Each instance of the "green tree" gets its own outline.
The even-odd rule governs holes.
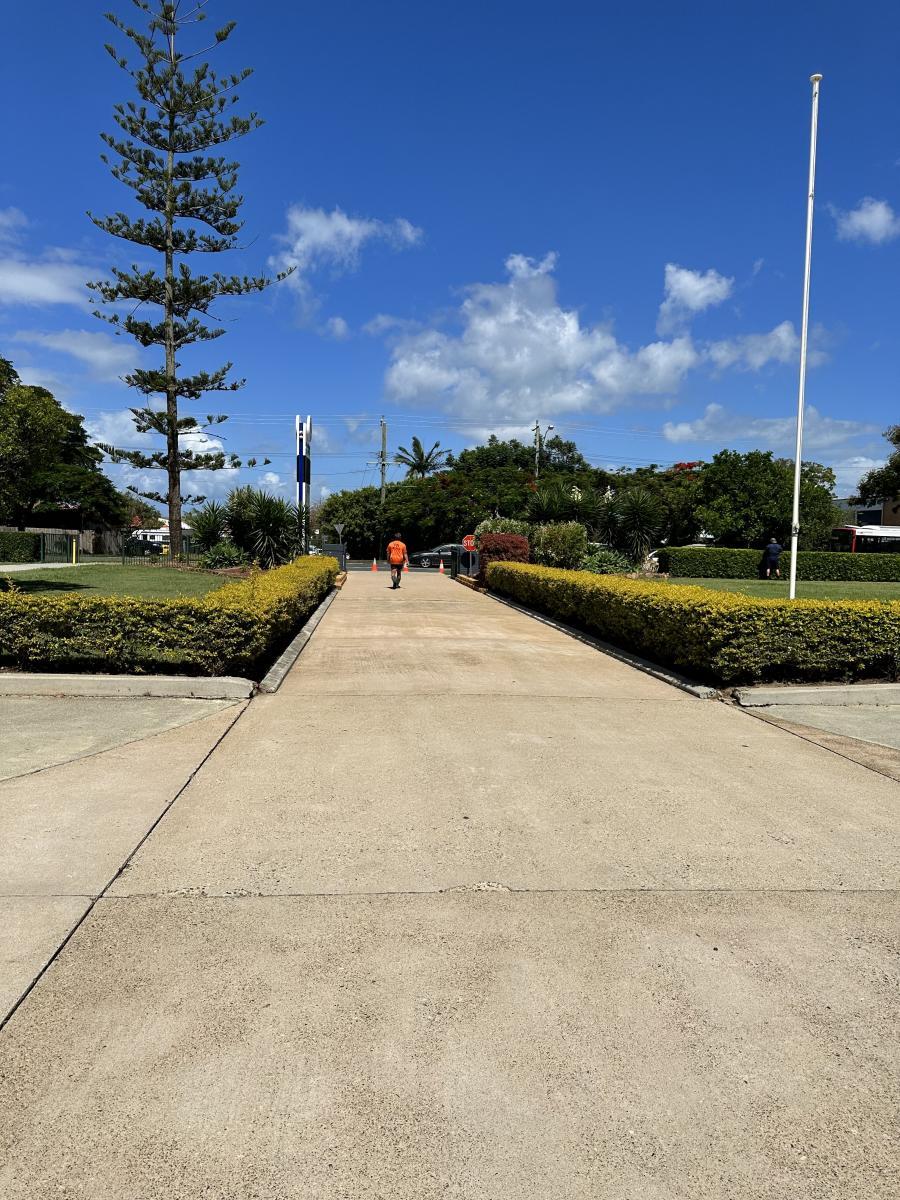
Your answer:
[[[653,494],[660,508],[660,522],[656,537],[668,545],[682,545],[696,541],[701,530],[701,524],[697,515],[700,462],[681,462],[665,468],[656,465],[642,466],[623,473],[609,482],[615,491],[638,487]]]
[[[562,439],[560,435],[556,434],[551,438],[542,440],[541,447],[541,471],[548,469],[559,472],[580,472],[590,470],[590,465],[578,449],[574,441]]]
[[[793,463],[787,459],[775,459],[771,451],[756,450],[745,453],[723,449],[699,471],[697,516],[703,526],[722,546],[761,547],[773,536],[784,545],[790,540],[793,481]],[[804,462],[801,471],[801,544],[806,549],[826,548],[835,522],[834,473],[816,462]]]
[[[318,527],[328,535],[336,522],[344,524],[343,539],[351,557],[372,557],[378,553],[383,520],[380,502],[380,489],[373,486],[333,493],[323,501],[318,513]],[[387,484],[388,497],[399,486],[407,485]]]
[[[239,465],[236,456],[222,452],[190,449],[181,438],[222,423],[224,414],[208,414],[204,422],[180,414],[180,401],[197,401],[209,393],[233,392],[243,386],[244,380],[229,380],[231,362],[209,372],[180,375],[178,357],[188,346],[216,339],[226,331],[204,323],[215,301],[265,289],[272,281],[264,277],[193,274],[184,259],[191,254],[218,254],[235,248],[242,223],[237,218],[243,198],[235,192],[239,165],[216,150],[262,124],[254,112],[243,118],[229,112],[237,100],[236,88],[251,74],[250,68],[219,78],[206,62],[187,66],[206,51],[185,53],[180,47],[184,27],[203,21],[208,0],[132,0],[147,19],[145,31],[131,27],[111,13],[106,17],[136,48],[135,65],[110,44],[105,48],[132,80],[139,100],[114,106],[114,119],[122,133],[101,135],[116,161],[104,155],[114,177],[126,186],[150,216],[134,218],[123,212],[92,218],[98,227],[141,248],[139,257],[146,261],[148,252],[159,256],[162,270],[134,265],[129,271],[112,268],[112,279],[89,284],[102,301],[129,310],[97,315],[134,337],[141,347],[159,347],[163,361],[146,369],[135,369],[125,381],[145,398],[132,412],[138,432],[160,434],[166,447],[146,453],[105,447],[113,460],[167,472],[167,491],[140,494],[167,504],[172,554],[181,554],[182,501],[203,499],[181,495],[181,473],[186,470],[216,470]],[[214,32],[213,46],[224,44],[235,26],[231,21]],[[164,408],[153,407],[153,396],[163,397]]]
[[[445,464],[448,452],[440,449],[440,441],[435,442],[431,449],[426,452],[418,437],[413,436],[410,450],[400,445],[394,457],[394,462],[407,467],[407,478],[423,478],[442,468]]]
[[[0,356],[0,396],[10,387],[20,382],[18,374],[15,370],[11,361]]]
[[[450,455],[448,466],[455,470],[470,472],[501,468],[515,468],[531,476],[534,468],[534,450],[516,439],[502,441],[492,434],[485,444],[463,450],[457,455]]]
[[[26,525],[33,514],[42,510],[65,508],[77,513],[79,523],[122,524],[126,517],[123,497],[101,470],[102,453],[89,443],[82,418],[64,409],[48,390],[13,382],[0,393],[0,518],[15,525]]]
[[[893,425],[885,431],[884,436],[893,449],[884,465],[868,472],[859,480],[857,501],[867,505],[881,501],[892,501],[900,497],[900,425]]]

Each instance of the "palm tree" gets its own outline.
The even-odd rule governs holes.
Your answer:
[[[448,451],[440,449],[440,442],[436,442],[429,451],[425,451],[420,440],[413,436],[411,450],[401,446],[394,457],[394,462],[407,467],[407,478],[423,478],[444,466]]]

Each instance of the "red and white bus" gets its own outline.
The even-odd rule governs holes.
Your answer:
[[[900,526],[868,525],[844,525],[833,528],[830,547],[836,551],[862,552],[900,552]]]

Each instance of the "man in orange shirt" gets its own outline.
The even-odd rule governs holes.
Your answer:
[[[408,561],[407,547],[402,540],[400,533],[395,533],[394,538],[387,547],[387,553],[394,590],[400,587],[401,574],[404,566]]]

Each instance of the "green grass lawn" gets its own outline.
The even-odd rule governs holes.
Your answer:
[[[167,567],[129,566],[110,564],[58,568],[10,573],[6,576],[24,594],[60,595],[66,593],[88,596],[124,595],[147,598],[197,597],[221,587],[227,580],[222,577],[204,573],[183,571]],[[0,566],[0,578],[4,572]]]
[[[887,600],[900,601],[900,582],[865,582],[797,581],[797,598],[822,599]],[[712,590],[736,592],[752,596],[788,599],[788,584],[786,580],[673,578],[669,581],[674,584],[701,586]]]

